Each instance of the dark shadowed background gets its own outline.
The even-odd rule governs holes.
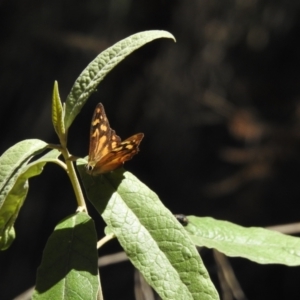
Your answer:
[[[176,44],[166,39],[157,40],[136,51],[109,74],[91,97],[70,129],[69,149],[73,155],[87,156],[90,122],[95,105],[101,101],[104,105],[111,125],[123,139],[139,131],[145,133],[140,152],[126,167],[159,195],[164,204],[173,212],[213,217],[234,222],[244,226],[268,226],[299,221],[300,179],[300,44],[300,4],[299,0],[171,1],[132,1],[128,0],[104,1],[89,0],[85,1],[39,1],[1,0],[0,5],[0,122],[1,134],[0,153],[23,139],[38,138],[51,143],[58,141],[51,124],[51,99],[54,80],[58,80],[61,97],[64,101],[78,75],[96,55],[119,40],[137,32],[152,29],[163,29],[171,32],[178,39]],[[0,298],[4,300],[13,298],[34,284],[36,271],[47,239],[59,221],[76,210],[76,202],[66,174],[57,165],[47,165],[42,175],[30,181],[30,191],[16,224],[17,237],[11,248],[0,254]],[[242,287],[248,299],[300,299],[299,283],[300,269],[276,265],[262,266],[243,259],[230,259]],[[105,299],[133,299],[133,267],[127,262],[100,269]],[[215,284],[219,287],[216,267],[210,251],[203,251],[203,258]],[[121,251],[115,240],[101,249],[99,255]],[[104,223],[98,219],[97,223],[99,238],[103,235]]]

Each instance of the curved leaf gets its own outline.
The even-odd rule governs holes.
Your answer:
[[[219,299],[216,291],[197,251],[183,228],[168,209],[162,204],[157,195],[130,173],[120,169],[102,176],[92,177],[86,174],[82,165],[79,170],[85,186],[88,197],[107,223],[109,230],[115,234],[134,266],[141,272],[148,283],[155,289],[162,299]]]
[[[7,189],[8,191],[14,183],[14,180],[24,165],[26,165],[29,159],[36,154],[39,153],[47,147],[47,143],[37,139],[28,139],[30,140],[25,140],[18,143],[8,149],[8,150],[4,152],[0,158],[0,208],[7,193]]]
[[[262,228],[254,227],[247,228],[225,221],[216,220],[209,217],[204,217],[188,216],[189,224],[184,228],[190,233],[190,237],[197,246],[203,246],[216,249],[228,256],[237,257],[243,257],[261,264],[282,264],[290,266],[295,266],[300,265],[300,240],[299,238],[286,235],[277,232]]]
[[[93,220],[86,213],[78,213],[68,217],[59,223],[50,237],[45,247],[41,264],[37,272],[37,278],[36,287],[33,295],[33,299],[70,299],[74,300],[91,299],[96,299],[100,285],[97,265],[98,257],[96,246],[97,240],[96,232]]]
[[[0,161],[1,170],[0,177],[0,184],[1,188],[0,199],[0,249],[3,250],[7,249],[10,245],[14,238],[14,234],[13,225],[24,202],[29,188],[28,182],[28,178],[38,175],[42,172],[44,166],[47,161],[59,156],[60,152],[54,149],[38,160],[30,164],[27,164],[32,157],[44,150],[47,144],[39,140],[26,140],[15,145],[9,149],[1,156]]]
[[[95,90],[98,85],[111,70],[130,54],[147,43],[159,38],[170,38],[174,40],[176,39],[168,32],[160,30],[152,30],[138,33],[130,36],[120,41],[101,53],[89,64],[76,80],[67,98],[66,103],[65,124],[65,128],[68,129],[83,106],[88,98]]]

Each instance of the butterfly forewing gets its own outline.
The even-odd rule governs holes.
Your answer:
[[[100,160],[104,156],[112,150],[111,140],[113,135],[114,143],[120,143],[121,141],[120,139],[110,127],[108,119],[107,119],[103,105],[100,102],[96,107],[94,113],[91,124],[90,135],[89,159],[89,163],[93,164]]]
[[[100,102],[96,107],[91,124],[90,139],[89,160],[87,166],[87,172],[93,175],[97,175],[111,171],[121,166],[126,161],[130,159],[139,151],[138,147],[144,135],[142,133],[136,134],[127,139],[122,142],[119,136],[116,135],[115,131],[111,129],[107,118],[105,112],[103,105]]]

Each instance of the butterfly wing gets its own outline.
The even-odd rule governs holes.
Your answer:
[[[118,144],[109,152],[98,161],[95,166],[92,173],[94,175],[96,175],[108,172],[114,170],[119,167],[123,165],[125,161],[130,160],[134,155],[138,153],[139,149],[139,145],[144,136],[144,133],[139,133],[132,136]]]
[[[95,109],[92,120],[91,124],[90,135],[89,158],[87,166],[87,170],[91,170],[95,167],[96,163],[102,159],[106,155],[114,148],[118,146],[121,142],[121,138],[116,135],[115,131],[110,128],[109,122],[106,116],[104,108],[102,104],[99,102]]]
[[[119,136],[116,135],[115,131],[111,129],[107,118],[105,112],[103,105],[100,103],[96,106],[91,124],[90,137],[89,159],[86,167],[88,174],[95,175],[102,174],[113,170],[123,165],[124,162],[132,158],[139,151],[138,147],[144,135],[141,133],[136,134],[127,139],[122,142]]]

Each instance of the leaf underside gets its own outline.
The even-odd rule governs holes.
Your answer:
[[[188,216],[189,224],[185,228],[190,235],[190,237],[197,246],[203,246],[216,249],[228,256],[235,257],[242,257],[261,264],[282,264],[290,266],[296,266],[300,265],[300,239],[263,228],[255,227],[246,228],[226,221],[222,221],[207,217]]]
[[[216,291],[197,251],[185,231],[168,209],[163,206],[157,195],[130,173],[120,169],[102,176],[94,177],[87,175],[84,169],[83,162],[78,162],[78,169],[81,176],[89,199],[103,217],[108,226],[110,232],[114,233],[133,264],[143,275],[146,280],[157,292],[164,299],[219,299]]]

